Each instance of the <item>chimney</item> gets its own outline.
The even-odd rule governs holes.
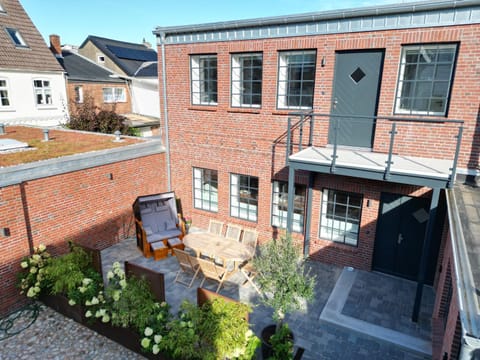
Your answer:
[[[147,42],[144,37],[143,40],[143,45],[148,48],[151,49],[149,48],[153,48],[152,47],[151,43]]]
[[[62,53],[60,40],[60,36],[58,35],[53,34],[49,36],[50,42],[50,49],[55,56],[58,57],[62,57]]]

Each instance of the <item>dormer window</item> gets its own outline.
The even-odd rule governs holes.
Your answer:
[[[18,47],[28,47],[26,43],[18,30],[13,28],[6,28],[6,30],[15,46]]]

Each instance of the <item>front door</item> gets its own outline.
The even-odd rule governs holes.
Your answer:
[[[329,131],[329,143],[333,145],[336,140],[337,145],[372,148],[375,125],[375,117],[377,109],[378,97],[384,52],[380,50],[352,52],[340,52],[336,53],[332,108],[330,112],[334,115],[346,115],[342,118],[331,117]],[[348,118],[349,115],[366,116],[369,118]]]
[[[429,199],[401,195],[388,193],[382,193],[377,227],[373,261],[373,269],[379,271],[417,281],[426,227],[429,216]]]

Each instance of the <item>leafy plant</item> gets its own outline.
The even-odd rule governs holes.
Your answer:
[[[270,338],[270,345],[272,346],[273,354],[268,360],[278,360],[291,359],[293,356],[293,342],[291,330],[289,329],[288,324],[284,323]]]
[[[30,256],[23,259],[20,264],[23,271],[19,273],[19,286],[21,290],[20,293],[25,294],[30,298],[36,299],[45,289],[49,287],[49,283],[45,276],[45,269],[49,264],[51,260],[50,254],[46,250],[46,245],[40,244],[39,246],[34,248],[34,253]]]

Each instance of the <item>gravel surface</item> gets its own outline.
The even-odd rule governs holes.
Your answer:
[[[0,360],[37,359],[80,359],[84,360],[93,359],[145,359],[144,357],[93,331],[43,305],[42,305],[37,319],[33,324],[16,335],[0,340]],[[21,328],[29,322],[23,317],[16,320],[17,328]]]

